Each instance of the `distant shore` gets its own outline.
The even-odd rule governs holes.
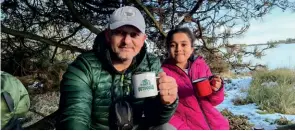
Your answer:
[[[276,44],[274,45],[283,44],[295,44],[295,42],[291,43],[270,43],[256,44],[249,44],[246,46],[260,46],[265,45]],[[236,44],[239,45],[244,45],[242,44]]]

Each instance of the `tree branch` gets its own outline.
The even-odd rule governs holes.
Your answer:
[[[184,16],[192,16],[201,6],[204,0],[198,0],[196,5],[194,7],[188,14],[184,14]],[[185,18],[184,20],[185,17],[183,17],[182,21],[176,26],[179,26],[185,22]]]
[[[203,32],[201,26],[200,21],[197,20],[196,22],[198,26],[199,35],[198,38],[200,38],[202,40],[204,48],[209,51],[212,51],[208,48],[206,43],[203,37]],[[212,53],[213,52],[211,52],[211,53]]]
[[[203,33],[200,22],[199,20],[194,21],[196,22],[198,26],[199,34],[198,38],[200,38],[202,40],[204,48],[211,53],[215,53],[220,51],[219,50],[214,48],[211,48],[211,49],[207,47],[207,43],[205,41],[203,37]]]
[[[103,10],[104,6],[103,4],[99,5],[95,5],[98,7],[100,7],[100,9],[98,8],[96,8],[91,5],[88,5],[90,4],[86,2],[88,1],[83,1],[80,3],[90,10],[97,12],[95,13],[106,14],[110,14],[114,11],[110,10]]]
[[[75,36],[77,32],[81,29],[82,29],[82,25],[79,25],[75,30],[73,33],[68,36],[65,37],[58,41],[58,45],[59,44],[64,41],[74,36],[74,34]],[[56,46],[51,59],[51,63],[53,63],[54,59],[58,49],[58,46]]]
[[[149,11],[139,0],[134,0],[138,6],[140,6],[150,18],[155,25],[156,27],[159,31],[162,36],[166,37],[166,34],[164,33],[162,27],[161,29],[159,24]]]
[[[218,4],[221,4],[219,3],[223,0],[218,0],[215,5],[208,9],[204,11],[196,12],[197,13],[205,13],[214,9],[215,9]]]
[[[11,29],[8,28],[3,25],[1,25],[2,32],[15,36],[22,37],[38,41],[45,43],[52,46],[56,46],[60,48],[66,49],[74,52],[84,52],[87,50],[79,48],[75,46],[66,45],[60,44],[59,43],[49,39],[36,35],[26,32],[20,31],[18,31]]]
[[[99,34],[101,31],[92,25],[90,22],[83,18],[81,16],[77,11],[74,6],[73,2],[70,0],[63,0],[63,1],[66,5],[72,14],[74,18],[76,18],[78,21],[80,23],[92,32],[96,34]]]
[[[58,41],[59,44],[64,41],[74,36],[74,34],[75,36],[77,32],[81,29],[82,29],[82,25],[80,25],[77,27],[76,28],[73,33],[68,36],[65,37]]]
[[[176,10],[176,6],[175,2],[177,1],[173,0],[173,7],[172,12],[171,21],[172,29],[174,29],[174,15]]]

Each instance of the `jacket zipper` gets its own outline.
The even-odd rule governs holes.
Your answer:
[[[121,74],[121,77],[120,77],[120,86],[122,88],[122,91],[123,91],[123,97],[125,97],[128,96],[130,94],[130,86],[126,86],[126,87],[124,87],[124,78],[125,78],[125,72]],[[126,88],[127,88],[127,89]],[[127,90],[127,91],[126,91]]]
[[[207,125],[208,125],[209,129],[212,130],[211,126],[209,125],[208,120],[205,114],[200,101],[197,97],[197,101],[201,110],[203,116],[205,120]],[[192,81],[192,77],[191,77],[184,71],[179,67],[176,65],[175,66],[181,70],[189,79],[192,86],[193,87]],[[188,69],[188,73],[190,73],[190,67]],[[192,65],[193,65],[195,61],[191,64]],[[190,66],[190,64],[188,65]]]
[[[123,99],[130,94],[130,88],[129,86],[125,87],[127,88],[127,91],[124,90],[126,90],[124,86],[125,72],[125,70],[123,73],[119,73],[120,75],[119,87],[122,92],[123,93],[115,97],[115,88],[114,83],[115,85],[114,81],[115,79],[115,75],[112,75],[112,88],[111,86],[112,90],[111,88],[112,92],[112,101],[115,101],[119,98],[117,97],[122,98],[123,98]]]

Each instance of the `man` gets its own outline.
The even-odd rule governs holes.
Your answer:
[[[147,53],[144,42],[146,38],[145,29],[145,22],[143,17],[139,10],[134,7],[129,6],[125,6],[114,11],[110,18],[108,28],[96,37],[92,51],[84,53],[77,57],[75,61],[69,65],[68,69],[63,77],[60,90],[61,94],[59,111],[61,113],[57,128],[62,129],[101,129],[106,130],[115,128],[109,125],[114,124],[109,114],[113,108],[111,105],[117,101],[124,100],[131,104],[132,110],[133,125],[130,129],[173,129],[175,128],[167,123],[174,112],[178,103],[177,94],[177,85],[174,79],[166,75],[161,69],[161,64],[159,59],[153,55]],[[153,72],[157,73],[159,77],[158,84],[159,94],[155,97],[151,97],[140,99],[136,99],[133,95],[133,88],[131,84],[131,76],[138,72]]]

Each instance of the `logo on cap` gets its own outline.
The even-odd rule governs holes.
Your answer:
[[[132,17],[135,16],[135,12],[133,12],[130,8],[128,11],[124,12],[124,15],[128,17]]]
[[[138,9],[134,7],[130,6],[126,6],[115,10],[112,14],[110,18],[109,28],[113,30],[124,25],[131,25],[137,28],[143,33],[145,33],[145,22],[144,18]]]

